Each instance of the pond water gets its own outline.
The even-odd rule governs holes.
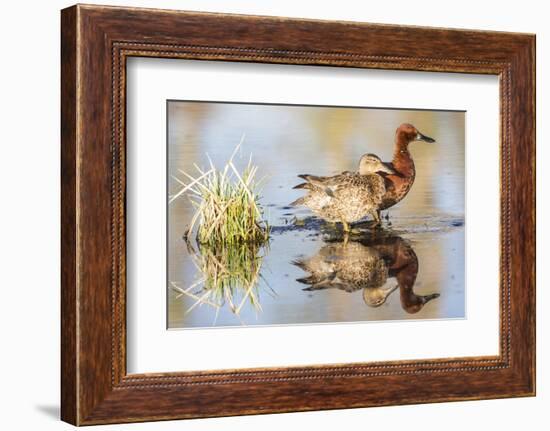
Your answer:
[[[465,116],[464,112],[352,108],[339,108],[170,101],[168,105],[168,193],[177,193],[182,186],[170,177],[181,170],[196,174],[195,166],[208,167],[208,155],[219,168],[224,165],[243,136],[244,140],[235,159],[238,168],[245,166],[251,154],[260,176],[265,176],[260,200],[272,230],[269,245],[244,251],[251,273],[231,280],[236,285],[231,296],[214,297],[201,282],[213,261],[232,257],[223,251],[213,256],[182,239],[195,210],[184,195],[168,205],[168,329],[222,326],[278,325],[413,319],[465,318]],[[412,123],[421,132],[436,139],[437,143],[412,142],[410,146],[417,173],[414,185],[405,199],[384,213],[383,228],[372,229],[369,223],[360,223],[346,240],[338,226],[332,226],[313,216],[307,208],[288,206],[304,192],[292,188],[300,182],[298,174],[332,175],[347,170],[356,170],[360,156],[366,152],[375,153],[384,161],[391,161],[395,129],[403,122]]]

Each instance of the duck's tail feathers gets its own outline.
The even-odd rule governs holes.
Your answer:
[[[310,182],[319,182],[322,178],[322,177],[306,174],[299,174],[298,177],[303,179],[309,183]]]
[[[298,175],[298,177],[303,178],[307,183],[303,186],[299,188],[308,188],[312,190],[321,189],[326,192],[325,188],[328,189],[327,182],[328,177],[324,177],[305,174],[302,175]],[[332,192],[326,193],[333,197]]]
[[[336,273],[332,272],[330,273],[314,273],[309,276],[296,279],[297,282],[304,284],[308,284],[310,286],[302,290],[318,290],[330,288],[334,287],[334,281],[338,281],[336,277]]]
[[[312,275],[311,275],[307,277],[297,278],[296,281],[303,284],[305,284],[312,285],[316,283],[317,279],[317,278]]]
[[[302,259],[296,259],[290,262],[296,266],[305,271],[308,271],[308,264],[306,260]]]
[[[290,203],[289,206],[300,206],[305,205],[305,197],[301,197],[296,200]]]
[[[310,183],[304,182],[306,183],[301,183],[293,187],[293,189],[307,189],[311,190],[312,189],[312,185]]]
[[[341,288],[339,284],[332,283],[330,280],[323,280],[323,281],[316,283],[311,284],[307,287],[302,289],[304,291],[312,291],[328,289],[333,288]],[[303,283],[306,284],[308,283]]]

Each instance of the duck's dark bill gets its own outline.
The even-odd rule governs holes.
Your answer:
[[[436,142],[435,139],[432,138],[422,134],[422,133],[419,132],[418,135],[418,139],[428,143],[434,143]]]

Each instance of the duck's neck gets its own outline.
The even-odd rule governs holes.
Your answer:
[[[385,209],[390,207],[401,201],[407,194],[412,186],[415,178],[415,168],[414,163],[408,149],[408,142],[402,141],[399,136],[396,136],[392,166],[396,173],[385,177],[386,183],[386,192],[380,210]]]
[[[415,174],[415,168],[413,160],[408,149],[408,142],[400,140],[399,137],[396,137],[393,159],[392,161],[393,167],[402,177],[407,178],[414,178]]]

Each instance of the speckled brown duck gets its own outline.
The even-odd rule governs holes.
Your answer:
[[[304,174],[298,176],[306,181],[294,187],[296,189],[304,189],[308,191],[307,195],[296,200],[291,205],[303,205],[307,207],[318,216],[329,222],[341,222],[346,233],[350,230],[349,224],[370,215],[379,223],[379,209],[387,192],[384,177],[379,173],[390,174],[396,174],[392,168],[382,163],[378,157],[372,154],[365,154],[360,159],[358,172],[347,171],[334,176],[319,176]]]
[[[380,211],[392,207],[402,200],[409,192],[414,182],[416,174],[415,165],[409,150],[409,144],[414,141],[423,141],[429,143],[435,143],[434,139],[425,135],[420,132],[412,125],[407,123],[403,123],[397,129],[395,134],[394,153],[392,161],[384,164],[395,172],[385,175],[385,187],[386,191],[378,208],[378,219],[380,215]]]

